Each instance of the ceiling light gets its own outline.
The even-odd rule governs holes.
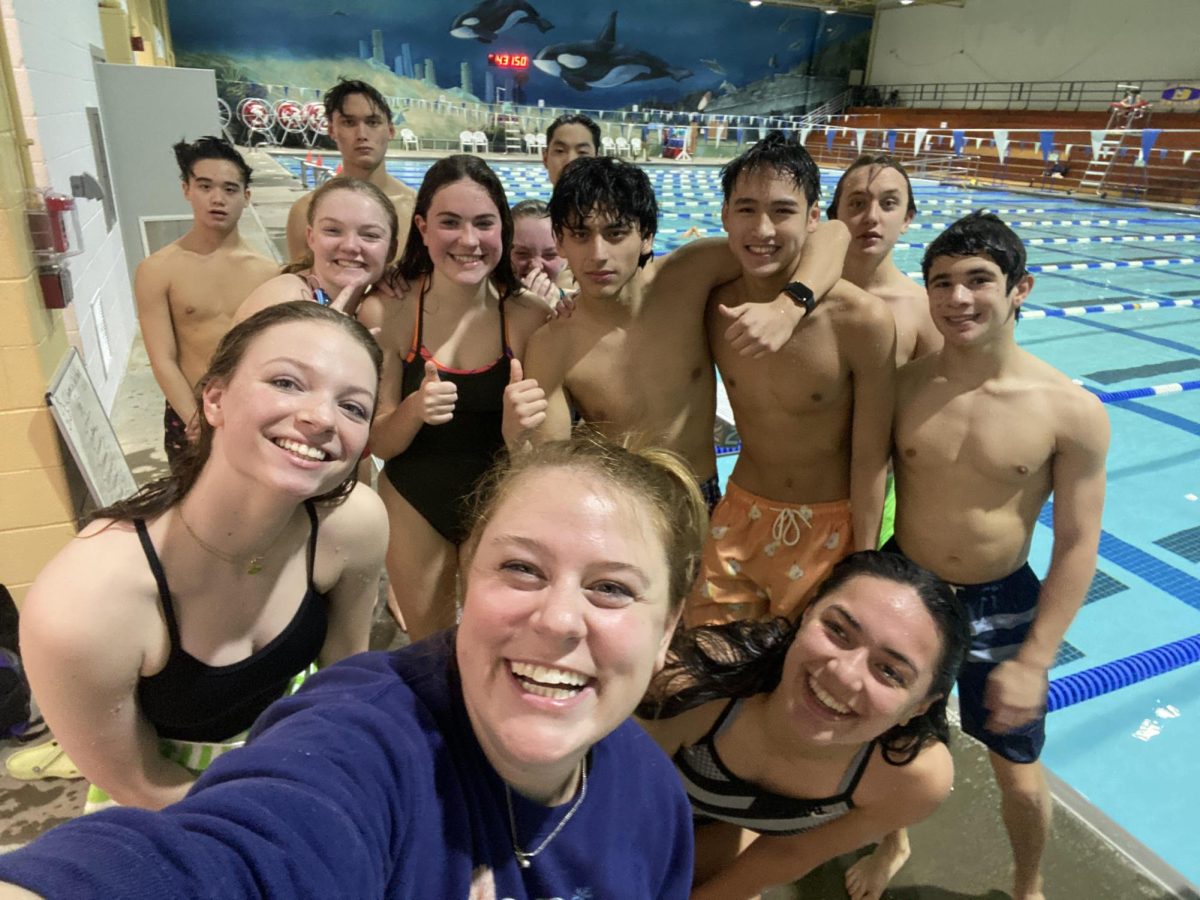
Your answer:
[[[899,5],[903,6],[907,6],[912,4],[915,0],[899,0]]]
[[[826,15],[832,15],[836,14],[837,10],[833,8],[827,8],[823,10]]]
[[[756,8],[762,5],[763,0],[748,0],[748,6]]]

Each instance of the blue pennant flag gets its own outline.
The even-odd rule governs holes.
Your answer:
[[[1054,132],[1049,130],[1044,130],[1039,133],[1041,151],[1044,159],[1048,161],[1050,156],[1054,150]]]
[[[887,130],[886,142],[889,153],[894,153],[897,139],[897,132],[894,130]]]

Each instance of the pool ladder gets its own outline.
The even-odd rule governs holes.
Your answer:
[[[1113,104],[1106,128],[1106,133],[1080,181],[1080,188],[1092,188],[1100,196],[1107,196],[1106,186],[1113,176],[1113,166],[1128,143],[1134,151],[1135,166],[1138,153],[1141,149],[1139,144],[1140,130],[1149,124],[1150,114],[1150,104],[1129,106]],[[1135,193],[1144,193],[1148,183],[1147,167],[1139,166],[1141,185],[1132,185],[1135,177],[1132,167],[1126,176],[1126,190]],[[1136,130],[1132,127],[1136,124],[1140,127]]]

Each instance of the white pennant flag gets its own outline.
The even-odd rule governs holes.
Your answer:
[[[864,129],[855,129],[855,133],[856,141],[859,153],[861,154],[863,149],[864,141],[866,130]]]
[[[1066,144],[1063,152],[1060,158],[1064,161],[1069,160],[1071,152],[1073,148],[1074,144]]]
[[[805,127],[800,130],[800,144],[805,145],[812,129],[811,127]]]
[[[1105,139],[1107,134],[1107,130],[1093,130],[1090,132],[1093,158],[1099,158],[1101,153],[1102,144]]]
[[[1183,157],[1182,161],[1185,166],[1195,151],[1191,150],[1184,150],[1183,153]]]
[[[1009,141],[1008,135],[1009,133],[1007,129],[994,129],[993,134],[996,145],[998,159],[1002,165],[1005,161],[1007,148]]]
[[[917,128],[915,131],[915,136],[913,148],[913,156],[917,155],[921,149],[928,129],[922,128]]]
[[[974,138],[976,148],[978,149],[982,144],[984,137],[978,136]]]

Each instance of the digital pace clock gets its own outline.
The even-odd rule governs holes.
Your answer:
[[[511,53],[489,53],[487,57],[489,65],[500,68],[513,69],[527,69],[529,65],[529,58],[528,54]]]

